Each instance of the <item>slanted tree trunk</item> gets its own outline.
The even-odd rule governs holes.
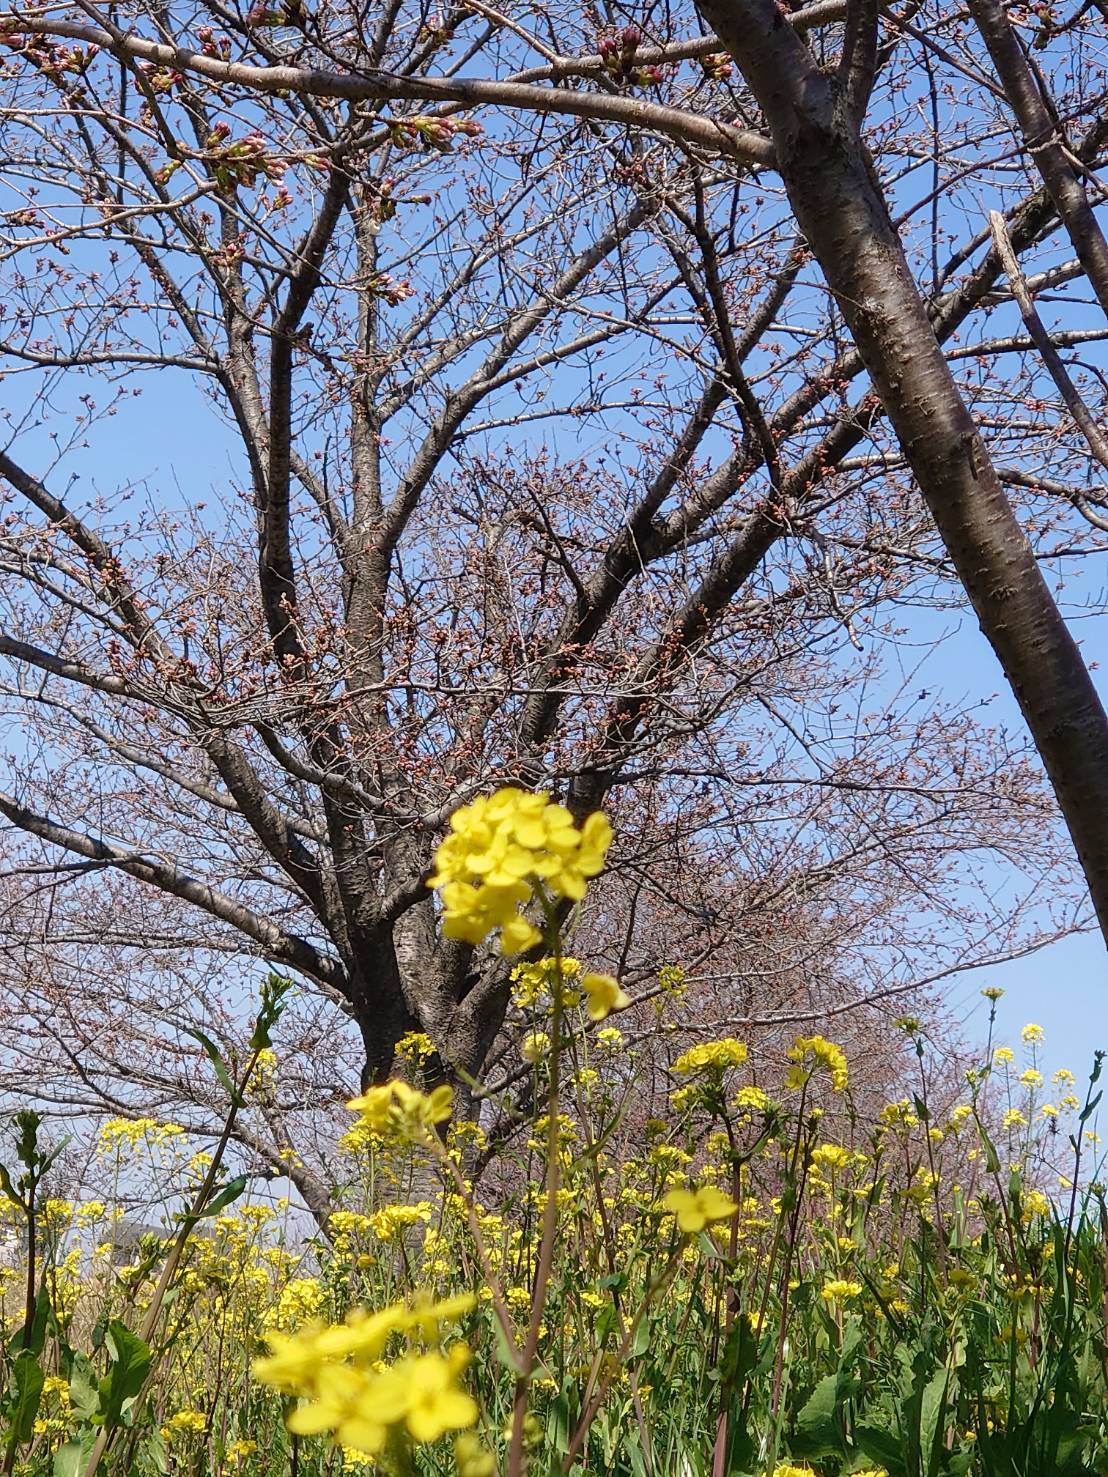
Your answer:
[[[1085,663],[1039,569],[937,340],[861,137],[859,125],[876,59],[877,5],[853,8],[846,30],[846,56],[838,78],[824,73],[772,0],[699,0],[699,10],[730,52],[764,112],[793,211],[829,284],[984,632],[998,657],[1041,755],[1082,864],[1103,934],[1108,938],[1108,718]]]
[[[1108,314],[1108,243],[1101,231],[1067,147],[1064,132],[1026,56],[1018,36],[1000,0],[969,0],[968,8],[984,40],[1031,157],[1040,174],[1087,277],[1104,311]]]

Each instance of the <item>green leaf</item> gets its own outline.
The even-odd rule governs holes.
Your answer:
[[[799,1411],[796,1418],[797,1449],[800,1454],[811,1457],[824,1456],[839,1456],[844,1454],[842,1435],[835,1417],[840,1401],[840,1372],[836,1371],[819,1381],[808,1400]]]
[[[492,1326],[496,1356],[500,1363],[517,1375],[523,1375],[523,1367],[518,1358],[514,1353],[499,1318],[495,1316],[492,1320]]]
[[[284,1010],[284,997],[293,986],[291,980],[271,972],[262,987],[260,1008],[249,1044],[251,1050],[256,1051],[271,1047],[271,1031]]]
[[[69,1389],[71,1406],[78,1419],[84,1422],[92,1422],[100,1419],[100,1403],[99,1384],[95,1370],[90,1360],[82,1353],[78,1352],[74,1354],[70,1377]]]
[[[8,1441],[14,1446],[31,1440],[35,1420],[37,1416],[45,1377],[35,1355],[27,1349],[19,1353],[12,1367],[12,1397],[8,1412],[9,1422]]]
[[[113,1361],[108,1373],[100,1383],[100,1395],[104,1421],[109,1427],[119,1424],[124,1414],[141,1392],[149,1372],[151,1361],[151,1348],[129,1330],[120,1320],[111,1320],[106,1331],[105,1342]]]
[[[53,1463],[53,1477],[80,1477],[87,1460],[86,1442],[79,1439],[70,1439],[56,1451]]]
[[[146,1455],[153,1470],[163,1474],[169,1472],[169,1460],[166,1442],[158,1427],[154,1426],[143,1438],[140,1445],[140,1450]]]
[[[937,1371],[922,1392],[920,1408],[920,1454],[925,1474],[935,1474],[939,1472],[943,1457],[942,1443],[947,1390],[949,1382],[949,1371],[944,1368]]]
[[[35,1303],[34,1315],[28,1340],[24,1341],[24,1329],[22,1325],[10,1341],[9,1348],[13,1351],[25,1348],[36,1355],[42,1351],[46,1340],[47,1330],[55,1330],[55,1320],[47,1291],[44,1285],[38,1292]]]
[[[702,1231],[696,1235],[696,1241],[700,1252],[706,1260],[726,1260],[726,1255],[720,1248],[711,1236],[706,1231]]]
[[[567,1384],[559,1394],[551,1401],[546,1421],[546,1438],[550,1446],[564,1456],[568,1452],[572,1431],[576,1423],[577,1409],[577,1395],[571,1384]]]
[[[240,1175],[235,1177],[219,1190],[197,1215],[195,1219],[210,1217],[216,1214],[239,1197],[245,1190],[248,1182],[245,1176]]]
[[[24,1199],[16,1189],[6,1166],[0,1163],[0,1189],[13,1204],[26,1211],[26,1203]]]
[[[892,1477],[899,1477],[906,1471],[902,1443],[892,1431],[872,1426],[858,1426],[855,1430],[855,1439],[858,1446],[870,1461],[885,1468]]]
[[[735,1320],[727,1336],[720,1360],[721,1371],[724,1379],[732,1386],[743,1380],[757,1364],[760,1340],[755,1334],[747,1317],[740,1314]]]
[[[199,1041],[211,1061],[217,1077],[235,1106],[242,1106],[241,1102],[228,1068],[219,1049],[209,1036],[199,1029],[185,1027],[186,1033],[192,1036]]]

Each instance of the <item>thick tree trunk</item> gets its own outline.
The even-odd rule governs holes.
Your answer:
[[[1081,655],[1049,591],[938,344],[840,83],[822,71],[772,0],[700,0],[700,10],[735,60],[765,113],[793,211],[833,292],[966,592],[1020,705],[1057,797],[1086,876],[1102,930],[1108,940],[1108,718]]]

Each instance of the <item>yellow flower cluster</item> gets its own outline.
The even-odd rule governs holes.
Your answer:
[[[420,1031],[409,1031],[400,1038],[395,1047],[395,1053],[397,1057],[418,1067],[435,1054],[435,1046],[429,1036]]]
[[[381,1139],[394,1139],[409,1142],[423,1141],[435,1125],[448,1121],[451,1115],[453,1096],[451,1087],[445,1084],[435,1088],[430,1094],[425,1094],[402,1080],[394,1079],[382,1085],[371,1087],[359,1096],[348,1101],[347,1108],[359,1115],[361,1128]]]
[[[434,1441],[447,1432],[469,1428],[477,1420],[478,1405],[458,1382],[471,1357],[468,1347],[458,1342],[443,1352],[408,1352],[390,1366],[380,1359],[393,1335],[432,1334],[441,1324],[453,1321],[475,1306],[472,1296],[463,1295],[438,1303],[398,1304],[374,1314],[356,1312],[342,1325],[316,1325],[295,1335],[269,1334],[270,1354],[254,1362],[253,1373],[258,1380],[305,1401],[288,1415],[289,1430],[303,1436],[328,1435],[340,1445],[372,1457],[383,1452],[392,1430],[404,1431],[418,1443]]]
[[[263,1319],[268,1326],[282,1330],[290,1330],[310,1322],[318,1317],[327,1299],[326,1290],[317,1277],[291,1278],[282,1289],[276,1301],[266,1312]]]
[[[746,1044],[734,1038],[726,1038],[696,1046],[682,1054],[673,1064],[673,1071],[683,1076],[710,1072],[721,1072],[731,1067],[742,1066],[748,1059],[748,1049]]]
[[[823,1171],[840,1169],[848,1166],[853,1156],[850,1150],[844,1146],[825,1143],[814,1149],[811,1155],[811,1163],[813,1167]]]
[[[400,1239],[405,1231],[414,1226],[428,1223],[432,1217],[432,1207],[430,1201],[422,1201],[415,1204],[386,1206],[369,1216],[369,1226],[376,1238],[383,1242],[391,1242]]]
[[[178,1411],[167,1420],[166,1425],[171,1432],[191,1434],[201,1434],[207,1429],[208,1417],[201,1411],[189,1408]]]
[[[451,832],[436,851],[436,869],[427,885],[441,892],[444,911],[443,934],[476,945],[499,929],[501,953],[512,955],[531,948],[541,941],[541,933],[519,911],[532,901],[536,881],[557,897],[578,901],[585,896],[588,880],[600,874],[612,836],[610,824],[601,811],[591,814],[578,829],[566,807],[551,802],[549,796],[509,786],[460,808],[451,818]]]
[[[163,1145],[170,1143],[184,1136],[184,1129],[175,1123],[159,1124],[157,1120],[149,1117],[142,1117],[135,1119],[115,1118],[103,1122],[98,1133],[98,1146],[101,1153],[117,1152],[124,1146],[134,1149],[144,1142]]]
[[[748,1112],[765,1112],[770,1106],[770,1100],[766,1092],[757,1086],[747,1085],[738,1089],[734,1098],[734,1106],[741,1111]]]
[[[531,1064],[535,1064],[547,1055],[551,1046],[551,1038],[547,1032],[532,1032],[525,1037],[520,1048],[524,1061]]]
[[[818,1070],[825,1070],[830,1078],[833,1089],[838,1092],[846,1091],[849,1080],[847,1061],[842,1049],[819,1034],[808,1038],[798,1037],[786,1055],[792,1064],[786,1075],[786,1086],[792,1090],[800,1090]]]
[[[834,1279],[825,1283],[821,1290],[821,1297],[829,1303],[835,1303],[850,1300],[860,1295],[863,1290],[862,1283],[840,1279]]]
[[[563,1003],[569,1005],[578,1003],[580,997],[574,998],[577,992],[566,989],[566,982],[579,979],[582,971],[580,959],[564,955],[560,960],[554,956],[548,956],[530,963],[521,963],[514,966],[511,973],[514,1003],[521,1008],[530,1008],[536,1006],[545,992],[552,992],[557,981],[562,994]]]

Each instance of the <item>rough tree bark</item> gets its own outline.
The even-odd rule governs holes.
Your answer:
[[[947,363],[908,264],[859,129],[876,60],[877,6],[859,5],[848,19],[843,65],[837,77],[826,74],[772,0],[699,0],[699,9],[738,65],[764,112],[792,209],[831,288],[983,630],[1003,668],[1041,755],[1085,873],[1102,932],[1108,941],[1108,717],[1084,661],[1040,571]]]

